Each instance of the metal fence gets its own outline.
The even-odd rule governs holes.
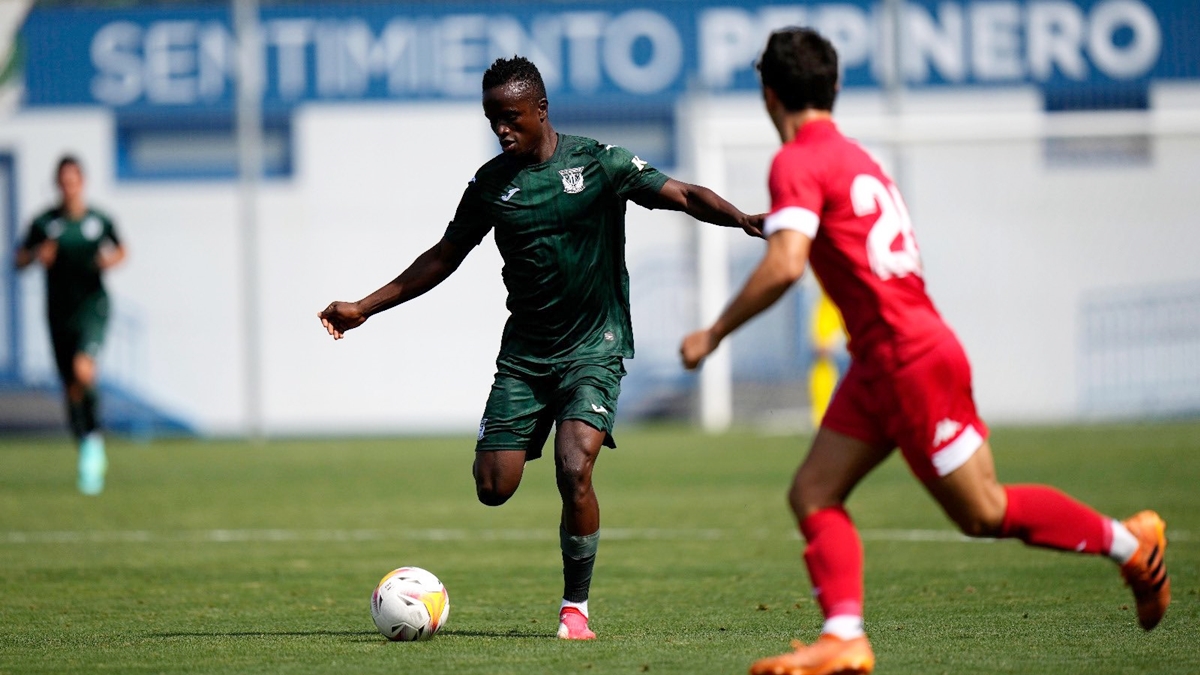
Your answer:
[[[1081,302],[1081,339],[1080,378],[1084,411],[1093,415],[1116,416],[1176,415],[1200,412],[1200,281],[1188,284],[1124,289],[1090,293]]]

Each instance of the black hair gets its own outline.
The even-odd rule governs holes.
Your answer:
[[[482,84],[483,91],[514,82],[523,83],[528,86],[530,96],[536,101],[546,98],[546,89],[539,70],[532,62],[524,57],[515,55],[511,58],[499,58],[495,60],[483,75]]]
[[[59,159],[55,175],[56,179],[61,174],[62,170],[68,166],[74,166],[82,176],[83,172],[82,164],[79,159],[75,156],[71,154],[65,154]]]
[[[785,108],[790,111],[800,111],[810,109],[832,111],[838,88],[839,73],[837,52],[830,42],[814,30],[807,28],[792,27],[775,31],[770,35],[765,49],[757,65],[763,84],[773,90]]]

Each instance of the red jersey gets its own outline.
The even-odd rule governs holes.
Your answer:
[[[764,225],[765,236],[781,229],[797,230],[812,239],[810,262],[826,293],[841,311],[850,338],[848,348],[856,361],[869,369],[892,370],[914,359],[951,334],[926,293],[919,254],[907,208],[896,186],[864,149],[841,134],[832,120],[816,120],[802,125],[793,141],[782,146],[773,160],[769,180],[771,211]]]

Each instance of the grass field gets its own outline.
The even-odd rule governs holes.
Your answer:
[[[603,454],[596,473],[604,530],[592,593],[594,643],[564,643],[553,638],[561,584],[557,535],[558,501],[549,459],[529,464],[522,488],[508,505],[493,510],[476,503],[470,477],[471,439],[303,440],[252,445],[238,442],[158,441],[146,445],[112,440],[109,487],[100,498],[84,498],[73,490],[73,452],[64,440],[0,440],[0,673],[640,673],[743,673],[754,658],[784,650],[792,637],[814,638],[821,620],[800,561],[801,545],[784,504],[784,491],[808,439],[743,433],[712,438],[677,429],[622,432],[620,449]],[[1168,520],[1174,603],[1162,625],[1149,635],[1140,630],[1114,566],[1105,560],[1029,549],[1016,543],[962,541],[895,456],[869,478],[849,502],[866,544],[868,626],[883,673],[1200,673],[1200,423],[994,430],[1000,477],[1009,482],[1049,482],[1115,516],[1154,506]],[[368,612],[369,593],[382,574],[399,565],[422,565],[438,574],[451,592],[451,616],[444,633],[425,643],[388,643],[376,633]]]

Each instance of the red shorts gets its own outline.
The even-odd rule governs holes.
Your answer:
[[[879,447],[899,447],[914,474],[924,481],[947,475],[964,464],[984,442],[989,431],[977,414],[972,394],[970,365],[959,341],[952,334],[929,351],[898,369],[885,371],[858,363],[853,363],[837,390],[822,422],[822,426]]]

